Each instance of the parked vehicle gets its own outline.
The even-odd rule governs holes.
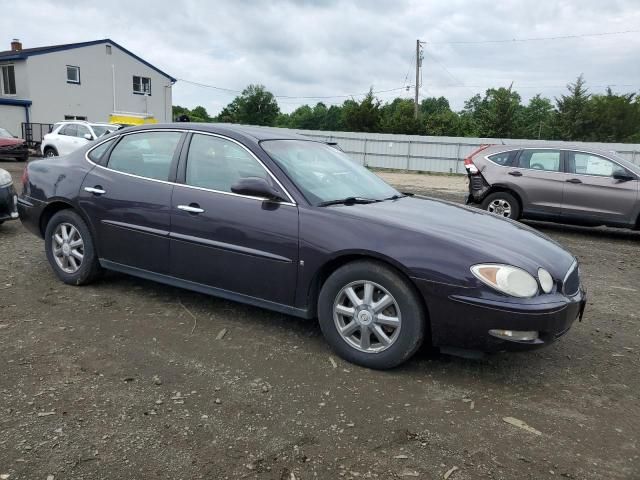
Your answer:
[[[54,124],[52,131],[44,136],[41,145],[41,151],[44,157],[50,157],[66,155],[107,134],[117,130],[121,126],[104,123],[91,123],[83,121],[67,121]]]
[[[7,220],[18,219],[17,200],[17,196],[13,185],[12,178],[9,172],[3,169],[0,169],[0,224],[4,223]]]
[[[516,220],[520,218],[552,221],[591,226],[603,225],[636,229],[639,225],[640,205],[638,194],[640,167],[609,152],[604,152],[589,148],[560,146],[554,147],[501,145],[481,148],[464,161],[469,177],[469,194],[467,203],[475,204],[494,214]]]
[[[25,161],[28,159],[28,149],[25,140],[18,138],[6,129],[0,127],[0,159],[7,159]]]
[[[140,126],[117,132],[64,158],[31,162],[26,169],[18,208],[25,227],[45,239],[45,251],[55,273],[65,284],[80,285],[92,282],[105,268],[305,318],[318,318],[327,341],[344,359],[372,368],[390,368],[407,360],[425,340],[439,347],[489,351],[528,349],[546,345],[565,333],[584,310],[585,301],[576,258],[557,244],[531,228],[461,205],[402,194],[331,146],[286,132],[237,126],[176,123]]]

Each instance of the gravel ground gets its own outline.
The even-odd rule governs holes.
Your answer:
[[[19,222],[9,222],[0,226],[0,479],[219,479],[223,478],[294,479],[374,478],[469,479],[640,479],[639,437],[640,429],[640,355],[638,233],[608,229],[588,229],[533,223],[579,256],[590,297],[585,316],[562,340],[544,350],[520,354],[499,354],[476,361],[439,355],[425,349],[405,365],[390,372],[371,371],[343,362],[328,349],[315,323],[112,273],[91,287],[68,287],[55,279],[45,259],[42,241],[26,232]],[[383,173],[401,189],[462,201],[465,178]],[[18,180],[23,164],[0,163]],[[510,417],[525,422],[524,428],[503,420]]]

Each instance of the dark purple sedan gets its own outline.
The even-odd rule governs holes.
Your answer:
[[[424,341],[448,351],[467,349],[485,351],[520,350],[546,345],[565,333],[584,310],[585,300],[576,259],[559,245],[529,227],[460,205],[402,194],[332,146],[278,130],[225,125],[179,124],[127,127],[64,157],[31,162],[24,173],[24,192],[19,199],[20,216],[25,226],[45,240],[46,255],[55,273],[65,284],[82,285],[94,281],[105,268],[309,319],[318,318],[327,341],[344,359],[372,368],[391,368],[410,358]]]

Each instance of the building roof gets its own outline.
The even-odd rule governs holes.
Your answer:
[[[176,79],[133,53],[112,40],[108,38],[86,42],[74,43],[57,45],[31,48],[27,48],[17,51],[14,50],[0,51],[0,61],[7,60],[22,60],[35,55],[40,55],[85,47],[102,44],[109,44],[119,49],[130,56],[174,82]]]

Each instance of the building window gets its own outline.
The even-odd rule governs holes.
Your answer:
[[[151,95],[151,79],[147,77],[133,76],[133,94]]]
[[[112,53],[112,46],[110,45],[106,45],[106,53],[107,55],[111,55]]]
[[[16,91],[15,72],[14,65],[2,65],[0,68],[1,74],[0,78],[1,90],[4,95],[16,95]]]
[[[67,65],[66,69],[67,71],[67,83],[78,84],[80,84],[80,68],[77,66],[73,66]]]
[[[84,116],[70,115],[65,115],[64,118],[64,120],[71,120],[86,121],[88,117]]]

